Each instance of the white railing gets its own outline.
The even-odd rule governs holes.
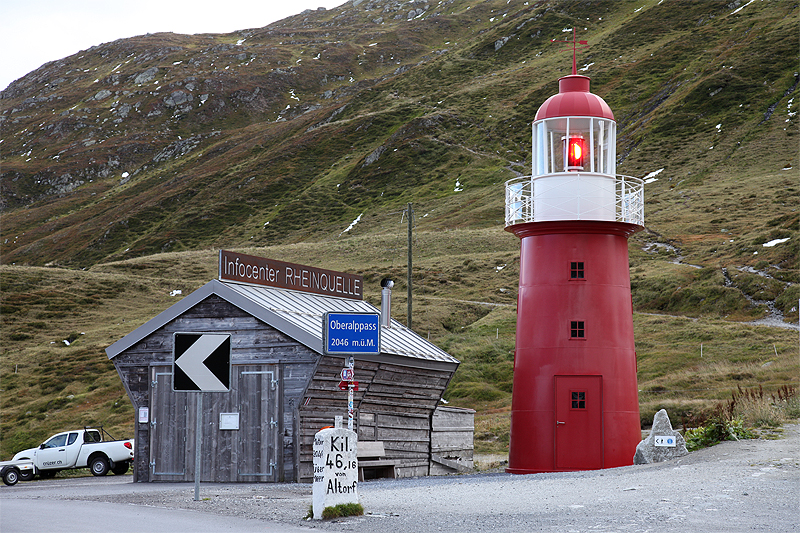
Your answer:
[[[644,182],[641,178],[619,175],[613,177],[609,175],[579,172],[565,172],[534,177],[528,176],[518,177],[507,181],[505,185],[505,226],[523,223],[560,220],[602,220],[644,225]]]

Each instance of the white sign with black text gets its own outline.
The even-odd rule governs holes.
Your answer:
[[[359,503],[357,488],[358,484],[357,435],[354,431],[342,428],[327,428],[315,433],[313,445],[313,462],[314,474],[312,488],[313,519],[321,519],[324,508],[349,503]]]
[[[654,436],[654,445],[657,447],[676,447],[677,443],[675,436]]]

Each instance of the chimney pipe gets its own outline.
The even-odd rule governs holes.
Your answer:
[[[391,288],[393,287],[394,283],[390,278],[383,278],[381,281],[381,325],[385,327],[391,327]]]

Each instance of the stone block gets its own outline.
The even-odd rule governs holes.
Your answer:
[[[312,488],[313,519],[321,519],[324,508],[347,503],[359,503],[357,488],[358,482],[357,437],[355,432],[347,429],[339,428],[327,428],[316,433],[313,445],[313,460],[314,474]]]
[[[673,429],[666,410],[662,409],[655,414],[652,429],[648,437],[640,442],[637,446],[633,460],[634,464],[644,464],[655,463],[683,456],[689,454],[681,434]]]

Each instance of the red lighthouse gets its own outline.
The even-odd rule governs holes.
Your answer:
[[[521,238],[519,293],[508,472],[519,474],[608,468],[632,464],[637,443],[641,440],[627,242],[629,236],[643,228],[643,182],[639,179],[615,174],[616,125],[612,111],[600,96],[590,93],[590,78],[578,74],[573,61],[573,74],[559,79],[559,93],[549,98],[539,109],[533,123],[532,175],[506,182],[506,229]]]

